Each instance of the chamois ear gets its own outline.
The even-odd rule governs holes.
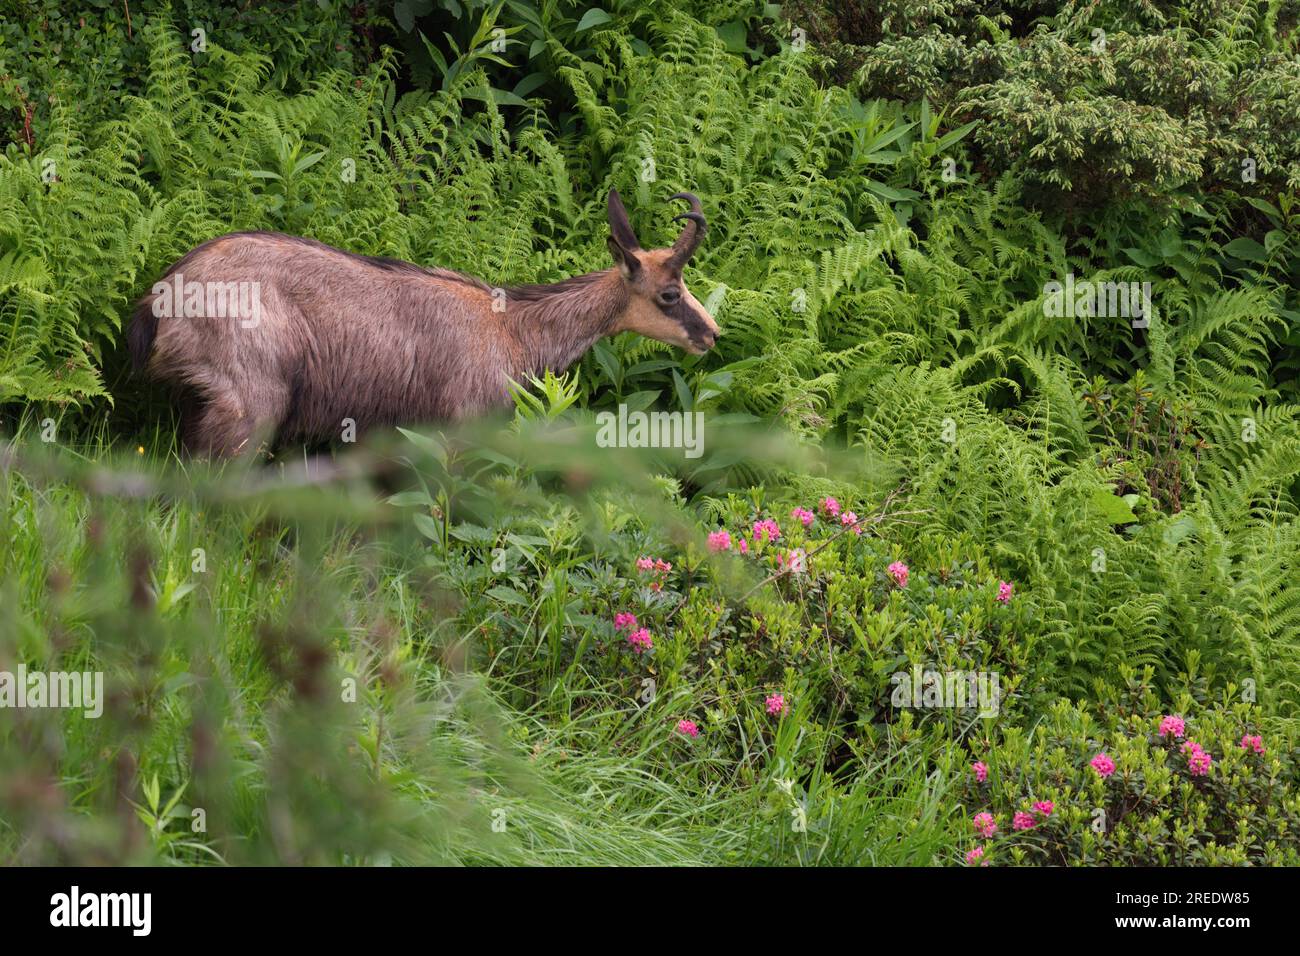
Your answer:
[[[634,252],[623,248],[613,235],[607,238],[607,244],[614,261],[623,277],[628,280],[633,280],[640,274],[641,264]]]
[[[624,206],[617,189],[611,189],[608,199],[608,219],[613,238],[624,251],[635,251],[640,249],[640,245],[630,223]]]

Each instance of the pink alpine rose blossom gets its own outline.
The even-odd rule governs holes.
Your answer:
[[[653,640],[647,628],[642,628],[628,634],[626,639],[631,648],[637,655],[653,649]]]
[[[708,535],[708,547],[710,551],[718,552],[722,551],[729,550],[731,546],[731,536],[726,529],[713,532]]]
[[[791,517],[801,522],[805,528],[811,526],[815,519],[814,513],[801,507],[795,507],[791,513]]]
[[[972,817],[972,822],[975,829],[981,836],[987,839],[995,835],[998,829],[994,816],[990,813],[986,812],[981,812]]]
[[[632,613],[620,612],[615,615],[614,622],[616,630],[622,630],[626,628],[630,628],[635,629],[638,625],[637,618]]]
[[[827,497],[822,500],[821,505],[822,509],[831,517],[837,517],[840,513],[841,507],[838,501],[832,497]]]
[[[1050,816],[1054,809],[1054,803],[1051,801],[1039,801],[1034,804],[1034,809],[1044,816]]]
[[[909,567],[900,561],[895,561],[888,566],[887,571],[899,588],[906,588],[908,583],[909,575]]]
[[[1159,725],[1158,732],[1160,737],[1172,736],[1180,739],[1184,737],[1185,733],[1185,721],[1181,717],[1170,715],[1163,717]]]
[[[1191,753],[1188,759],[1188,765],[1190,773],[1197,776],[1206,776],[1211,768],[1213,761],[1212,756],[1207,752],[1199,748]]]
[[[766,697],[765,702],[766,710],[769,715],[784,715],[789,710],[782,693],[776,693]]]
[[[685,736],[697,738],[700,733],[698,726],[695,722],[688,719],[683,719],[678,722],[676,728],[677,732]]]
[[[987,861],[983,860],[984,850],[984,846],[976,846],[967,853],[965,857],[966,863],[971,866],[978,864],[984,866],[988,865]]]
[[[1036,826],[1036,819],[1030,814],[1023,811],[1018,811],[1014,814],[1013,821],[1013,829],[1019,831],[1031,829]]]
[[[785,555],[777,555],[777,562],[778,566],[784,569],[788,569],[789,573],[799,574],[803,573],[805,569],[805,552],[801,549],[794,549]]]
[[[1257,735],[1246,735],[1241,738],[1240,745],[1241,749],[1253,750],[1256,754],[1263,754],[1265,751],[1261,736]]]
[[[1096,755],[1089,763],[1097,773],[1103,778],[1108,777],[1114,773],[1116,769],[1115,763],[1108,755],[1103,752]]]
[[[988,772],[988,768],[986,764],[982,762],[975,762],[972,766],[972,770],[977,781],[981,783],[987,781]]]
[[[1000,581],[998,590],[997,601],[1004,604],[1008,604],[1012,596],[1013,586],[1009,582]]]

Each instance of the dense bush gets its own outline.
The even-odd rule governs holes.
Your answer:
[[[1265,198],[1300,187],[1300,144],[1293,119],[1300,107],[1300,66],[1296,58],[1300,9],[1293,3],[1213,3],[1151,2],[1136,4],[1027,3],[968,0],[920,4],[858,0],[832,5],[805,0],[787,6],[785,17],[827,43],[838,63],[856,69],[859,88],[866,95],[912,100],[923,97],[978,121],[983,157],[995,171],[1012,169],[1047,187],[1055,200],[1066,190],[1070,207],[1102,205],[1133,191],[1171,199],[1185,184],[1196,183],[1207,192],[1236,191],[1259,196],[1252,183],[1267,184]],[[1245,160],[1253,163],[1250,179],[1242,175]]]
[[[1161,707],[1148,682],[1128,667],[1119,674],[1124,686],[1109,689],[1099,707],[1059,704],[1033,730],[1011,729],[998,744],[976,754],[963,789],[971,830],[967,864],[1019,864],[1156,866],[1297,865],[1296,827],[1300,825],[1300,781],[1288,736],[1261,734],[1259,710],[1246,703],[1197,706],[1184,696],[1186,718]]]

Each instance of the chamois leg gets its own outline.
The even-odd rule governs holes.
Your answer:
[[[217,394],[195,409],[186,425],[184,445],[188,453],[197,457],[216,458],[235,457],[260,451],[273,441],[288,404],[288,391],[270,390],[246,398],[232,391]]]

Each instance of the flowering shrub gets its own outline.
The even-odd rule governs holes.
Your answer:
[[[1000,600],[1001,576],[969,538],[922,538],[903,547],[860,518],[852,503],[828,499],[758,512],[736,509],[724,521],[701,527],[694,543],[664,542],[628,523],[603,564],[575,560],[560,582],[553,573],[530,582],[528,569],[517,569],[509,585],[486,578],[469,598],[467,619],[488,617],[487,601],[500,610],[487,629],[489,653],[505,653],[505,663],[528,673],[573,674],[579,671],[626,699],[641,700],[649,680],[657,693],[690,686],[690,699],[675,701],[674,722],[686,712],[712,744],[740,753],[753,739],[775,744],[778,726],[812,749],[829,734],[875,740],[891,726],[905,739],[919,732],[945,739],[969,735],[980,721],[1025,708],[1031,695],[1044,695],[1032,597],[1022,594],[1008,604]],[[568,595],[542,601],[543,618],[535,623],[517,611],[532,593]],[[990,695],[982,703],[967,678],[979,678]],[[530,626],[551,637],[540,645],[528,636]]]
[[[1033,731],[1010,727],[1001,742],[978,754],[980,771],[963,774],[963,801],[975,825],[968,841],[954,849],[970,864],[1189,865],[1300,864],[1300,772],[1285,746],[1270,746],[1264,735],[1252,733],[1261,718],[1257,708],[1247,702],[1188,709],[1178,714],[1161,714],[1151,690],[1138,681],[1140,709],[1112,699],[1094,708],[1060,701]],[[996,828],[999,819],[1012,820],[1010,833]],[[1196,740],[1177,741],[1184,731]],[[1132,684],[1132,672],[1122,676]]]

